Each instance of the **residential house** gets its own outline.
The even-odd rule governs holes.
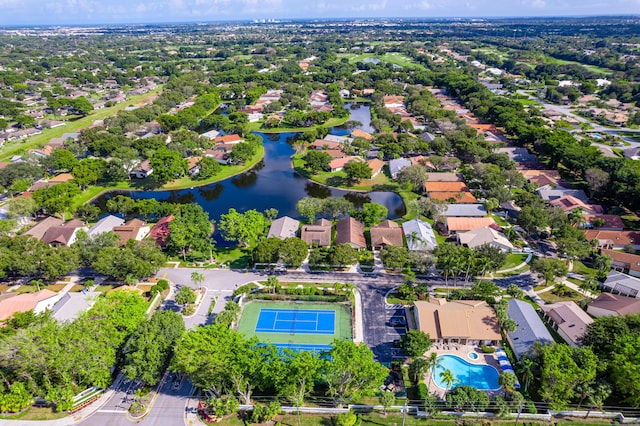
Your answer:
[[[427,182],[462,182],[463,178],[461,174],[457,173],[437,172],[427,173]]]
[[[507,339],[513,351],[516,358],[520,360],[522,355],[529,354],[533,347],[537,342],[546,343],[554,343],[553,338],[543,322],[531,304],[517,299],[510,299],[508,302],[508,317],[515,321],[517,325],[515,331],[507,333]]]
[[[301,239],[310,246],[327,247],[331,246],[332,232],[332,223],[325,219],[319,219],[311,225],[303,225],[301,232]]]
[[[612,268],[616,270],[635,277],[640,277],[640,255],[633,254],[624,252],[605,249],[601,249],[600,254],[608,256],[612,259]]]
[[[47,289],[35,292],[19,294],[10,293],[5,295],[0,295],[0,321],[6,320],[14,316],[16,313],[32,311],[36,314],[41,313],[53,307],[60,297],[59,294]]]
[[[342,136],[329,134],[324,137],[323,141],[335,142],[339,143],[343,145],[345,144],[349,144],[353,139],[346,136]]]
[[[555,186],[559,185],[561,179],[558,171],[554,170],[540,170],[527,169],[523,170],[519,170],[523,177],[529,181],[530,183],[534,183],[538,185],[538,187]]]
[[[89,229],[88,233],[89,237],[94,237],[103,233],[109,232],[113,231],[113,228],[124,225],[125,220],[118,217],[112,215],[108,215],[101,219],[97,222]]]
[[[397,178],[398,174],[401,170],[410,166],[411,166],[411,164],[410,160],[402,158],[397,158],[399,159],[391,159],[389,162],[389,170],[392,178],[395,179]]]
[[[470,190],[464,182],[431,182],[427,180],[425,184],[425,190],[427,193],[438,192],[467,192]]]
[[[419,219],[413,219],[402,224],[403,229],[409,250],[414,251],[433,251],[437,245],[437,242],[435,234],[430,224]]]
[[[602,288],[607,291],[612,293],[635,298],[640,298],[640,279],[630,276],[615,270],[611,270],[607,276],[606,280],[602,284]]]
[[[588,202],[588,198],[585,192],[582,190],[569,189],[567,188],[556,186],[557,187],[544,186],[536,189],[536,193],[543,199],[546,201],[551,201],[562,198],[568,196],[572,196],[576,198],[585,202]]]
[[[208,139],[213,140],[219,136],[220,134],[220,132],[216,130],[212,130],[199,135],[202,137],[204,137]]]
[[[534,163],[538,161],[536,155],[530,153],[527,148],[517,147],[505,147],[503,148],[497,148],[494,152],[498,154],[504,154],[508,156],[511,160],[517,163]]]
[[[587,313],[594,317],[598,317],[614,315],[622,316],[640,314],[640,299],[633,297],[629,297],[603,292],[587,306]]]
[[[385,220],[379,224],[370,228],[371,242],[371,246],[373,250],[380,250],[387,246],[404,247],[403,238],[403,230],[397,223],[390,220]]]
[[[199,163],[201,159],[201,157],[189,157],[187,158],[188,164],[188,172],[191,178],[192,177],[193,177],[200,173],[200,167]]]
[[[429,143],[433,142],[434,141],[436,137],[432,134],[428,132],[423,132],[420,136],[420,138]]]
[[[240,136],[236,134],[231,134],[233,135],[229,135],[219,136],[214,139],[214,143],[217,144],[223,144],[234,145],[244,141],[244,139],[240,137]]]
[[[335,244],[348,244],[352,247],[359,250],[362,249],[366,249],[366,242],[364,232],[364,224],[353,218],[349,217],[336,223],[336,233]]]
[[[636,250],[640,249],[640,231],[618,231],[596,230],[586,230],[585,234],[587,241],[598,240],[598,247],[603,248],[617,250],[621,250],[625,248],[625,246],[630,245]]]
[[[61,219],[50,216],[40,221],[30,229],[23,233],[23,235],[30,236],[41,241],[47,230],[51,228],[60,226],[64,223]]]
[[[133,240],[140,241],[148,235],[150,231],[150,227],[144,222],[138,219],[132,219],[123,225],[114,227],[112,231],[118,235],[119,235],[121,244],[126,244],[129,240]]]
[[[471,231],[459,233],[457,233],[458,242],[463,246],[474,249],[487,245],[498,248],[503,252],[508,252],[513,251],[514,247],[504,234],[489,227],[482,227]]]
[[[356,129],[351,132],[350,136],[353,138],[363,138],[369,141],[373,141],[374,139],[373,135],[369,133],[359,129]]]
[[[624,224],[621,217],[617,215],[605,214],[583,214],[585,221],[585,228],[595,228],[594,223],[597,219],[601,219],[605,223],[603,225],[596,228],[599,230],[603,230],[622,231],[624,228]]]
[[[384,166],[384,162],[383,161],[376,158],[367,161],[367,163],[371,169],[372,170],[371,177],[371,178],[375,178],[382,170]]]
[[[149,233],[151,239],[155,240],[157,245],[161,247],[161,248],[165,248],[168,242],[168,239],[170,235],[170,229],[169,225],[174,219],[175,221],[175,216],[171,215],[166,217],[161,218],[151,229]]]
[[[447,208],[445,209],[441,216],[448,217],[483,217],[487,216],[487,212],[483,204],[448,204],[444,206]]]
[[[497,225],[492,217],[485,217],[481,218],[475,217],[447,217],[445,223],[445,229],[448,234],[455,234],[475,230],[484,227],[497,227]]]
[[[82,292],[66,293],[58,300],[52,308],[52,316],[56,321],[61,322],[73,321],[78,318],[79,315],[89,309],[94,305],[101,293],[97,292],[83,291]]]
[[[559,207],[567,214],[576,209],[581,209],[583,213],[587,214],[592,215],[602,214],[604,210],[601,205],[591,204],[586,203],[582,200],[570,195],[568,195],[560,198],[554,199],[550,201],[550,205],[554,207]]]
[[[343,170],[344,166],[349,163],[353,161],[361,161],[359,157],[349,156],[341,158],[339,158],[333,159],[335,160],[330,161],[329,166],[331,172],[337,172]]]
[[[136,170],[131,173],[131,176],[136,178],[139,179],[144,179],[149,177],[153,172],[153,168],[152,168],[149,160],[144,160],[138,167]]]
[[[81,221],[73,219],[62,225],[50,227],[45,233],[42,238],[43,242],[54,247],[63,246],[71,246],[77,239],[77,232],[81,229],[87,232],[88,228]]]
[[[230,163],[230,158],[228,154],[225,150],[217,149],[211,149],[204,152],[204,157],[209,157],[214,159],[219,163],[225,165],[231,164]]]
[[[300,222],[294,219],[287,216],[282,217],[277,219],[272,222],[269,231],[267,237],[270,238],[274,237],[283,240],[289,238],[296,237],[298,230],[300,226]]]
[[[412,165],[419,165],[423,166],[428,170],[435,170],[435,166],[430,161],[429,157],[421,155],[417,155],[419,156],[413,156],[408,158],[411,162]]]
[[[432,297],[429,301],[418,301],[414,302],[413,312],[417,329],[427,333],[433,343],[473,345],[497,345],[501,339],[499,324],[495,311],[484,301],[472,300],[462,300],[448,301],[443,298]]]
[[[474,204],[479,203],[477,199],[471,192],[463,191],[462,192],[456,191],[435,191],[427,194],[430,199],[452,203],[467,204]]]
[[[589,324],[593,323],[593,319],[572,300],[567,302],[560,302],[552,304],[542,305],[541,308],[544,313],[544,317],[547,321],[566,343],[572,346],[580,346],[580,339],[585,333]]]
[[[330,141],[323,139],[316,139],[310,146],[311,149],[316,150],[337,150],[342,151],[344,147],[343,143],[340,142]]]

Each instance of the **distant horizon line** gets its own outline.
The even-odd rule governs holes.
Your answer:
[[[629,14],[606,14],[584,15],[575,14],[569,15],[541,15],[519,16],[484,16],[480,15],[470,16],[412,17],[333,17],[311,18],[277,18],[273,17],[265,18],[224,19],[210,20],[195,20],[132,22],[92,23],[39,23],[0,24],[0,29],[17,28],[36,28],[41,27],[45,28],[60,27],[95,27],[124,26],[165,25],[202,25],[226,23],[266,23],[304,22],[343,21],[380,21],[384,20],[399,21],[435,21],[472,20],[476,19],[489,20],[505,20],[562,19],[625,18],[640,18],[640,13],[631,13]]]

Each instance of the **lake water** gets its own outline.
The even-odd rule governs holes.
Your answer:
[[[223,181],[204,186],[180,190],[164,191],[122,191],[108,193],[96,200],[97,205],[104,206],[106,199],[118,194],[123,194],[135,199],[148,198],[177,203],[199,203],[209,214],[211,219],[218,220],[221,214],[228,212],[231,207],[241,212],[252,209],[263,211],[269,208],[276,208],[281,215],[299,218],[299,214],[296,208],[297,201],[307,196],[317,198],[344,197],[359,207],[368,202],[374,202],[386,206],[389,212],[389,218],[393,219],[403,216],[406,211],[401,196],[392,192],[375,192],[363,193],[339,190],[318,185],[295,173],[289,159],[295,152],[291,145],[295,139],[296,133],[270,134],[256,133],[263,138],[265,153],[264,159],[251,170]],[[362,122],[363,126],[358,127],[366,131],[370,126],[370,118],[369,107],[364,105],[352,111],[351,119]],[[337,128],[331,130],[332,134],[345,134],[348,130]]]

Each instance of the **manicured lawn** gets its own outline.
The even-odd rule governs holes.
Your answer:
[[[251,249],[241,248],[235,247],[237,248],[224,248],[216,249],[214,256],[216,261],[218,265],[227,264],[233,269],[242,269],[247,268],[248,263],[251,258]]]
[[[260,132],[267,133],[288,133],[305,132],[314,129],[314,127],[299,127],[295,128],[289,127],[284,127],[270,128],[268,129],[262,128],[263,120],[255,122],[249,123],[249,127],[250,131]],[[340,118],[336,117],[332,117],[326,122],[321,126],[328,128],[343,125],[347,120],[348,122],[348,117]]]
[[[40,134],[26,139],[26,140],[6,142],[0,150],[0,161],[9,159],[14,155],[20,154],[25,152],[29,149],[45,145],[50,139],[62,136],[65,133],[75,132],[92,125],[94,121],[103,119],[113,115],[127,107],[140,103],[161,91],[161,86],[155,90],[145,94],[136,96],[132,96],[126,101],[111,107],[98,110],[87,116],[74,121],[70,122],[63,126],[52,129],[46,129]]]
[[[493,214],[491,216],[498,225],[502,227],[508,226],[508,224],[506,220],[502,217],[498,215]]]
[[[26,411],[15,416],[0,417],[0,419],[9,419],[16,420],[18,419],[26,421],[31,420],[54,420],[63,418],[68,416],[68,412],[55,412],[50,408],[41,407],[39,408],[35,407],[31,407]]]
[[[585,265],[581,262],[576,260],[577,261],[573,261],[573,265],[572,272],[582,275],[586,277],[595,277],[597,274],[597,270],[592,268],[590,268]]]
[[[569,301],[573,301],[577,303],[586,298],[584,296],[577,292],[570,289],[567,289],[565,294],[561,296],[554,294],[552,289],[546,292],[538,293],[538,296],[547,303],[553,303]]]
[[[527,254],[509,254],[506,259],[505,263],[503,265],[500,269],[508,269],[517,266],[521,264],[526,260],[527,256]]]
[[[349,62],[352,63],[362,62],[368,58],[375,58],[385,62],[398,65],[402,67],[416,69],[425,69],[424,66],[413,61],[413,59],[399,52],[390,52],[383,55],[377,55],[373,53],[355,54],[350,53],[346,54],[339,54],[338,56],[342,58],[348,58]]]
[[[516,101],[524,106],[535,105],[539,105],[539,102],[536,101],[531,99],[524,99],[518,98],[520,99],[516,99]]]
[[[580,63],[580,62],[559,59],[548,56],[544,56],[544,62],[550,64],[556,64],[561,65],[572,64],[579,65],[593,72],[605,75],[610,75],[613,71],[608,69],[592,65]]]
[[[384,173],[380,173],[372,179],[359,181],[354,185],[352,185],[344,171],[332,172],[320,172],[314,175],[305,170],[304,167],[305,162],[297,154],[293,160],[294,169],[303,176],[315,182],[329,186],[352,190],[369,191],[374,190],[375,186],[392,184]]]

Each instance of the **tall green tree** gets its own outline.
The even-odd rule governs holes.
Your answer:
[[[329,353],[331,363],[327,363],[324,375],[328,388],[328,395],[339,405],[348,404],[355,399],[371,394],[379,389],[387,375],[387,370],[373,359],[373,355],[370,349],[363,343],[358,344],[347,340],[339,341],[335,340]]]
[[[152,178],[159,184],[163,184],[181,177],[187,174],[188,170],[188,162],[182,157],[178,151],[169,150],[163,147],[157,150],[150,159],[150,164],[153,169]]]

